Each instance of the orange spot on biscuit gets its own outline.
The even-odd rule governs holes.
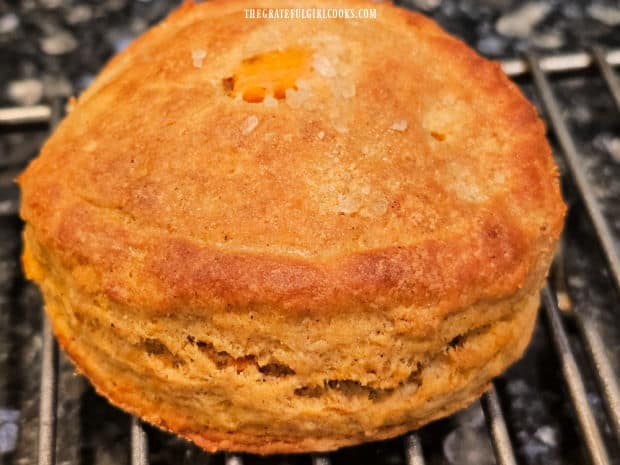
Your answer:
[[[307,50],[300,48],[293,48],[282,51],[277,50],[253,56],[242,61],[233,75],[222,80],[224,91],[231,96],[241,95],[246,102],[253,103],[261,103],[268,94],[280,100],[285,98],[287,89],[297,89],[296,84],[297,80],[311,71],[310,54]]]

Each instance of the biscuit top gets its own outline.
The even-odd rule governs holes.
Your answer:
[[[245,19],[243,1],[187,3],[113,59],[77,102],[20,180],[23,194],[22,215],[43,242],[58,251],[62,262],[94,269],[99,285],[114,298],[153,307],[184,299],[199,299],[199,305],[236,298],[270,303],[289,301],[292,306],[328,305],[336,295],[373,302],[389,299],[410,303],[465,290],[497,281],[497,293],[518,285],[537,259],[530,250],[543,242],[551,247],[560,232],[564,210],[551,153],[536,111],[494,63],[484,60],[422,16],[384,4],[318,0],[313,7],[377,8],[377,20],[287,20]],[[296,6],[294,2],[280,0],[264,3],[274,7]]]

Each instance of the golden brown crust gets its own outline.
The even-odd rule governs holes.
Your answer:
[[[80,295],[62,283],[67,279],[45,252],[36,248],[27,229],[25,236],[27,246],[25,260],[28,272],[40,282],[46,298],[46,309],[60,344],[77,366],[111,402],[153,424],[186,437],[207,450],[232,450],[258,453],[297,452],[324,450],[395,436],[465,406],[485,389],[489,381],[521,354],[530,337],[537,309],[537,293],[527,288],[511,300],[470,308],[457,315],[423,325],[420,319],[406,320],[407,314],[415,313],[414,309],[394,309],[376,321],[354,315],[343,315],[327,324],[312,322],[313,330],[324,337],[323,345],[315,347],[318,338],[313,333],[303,353],[292,341],[300,336],[292,333],[305,325],[299,319],[279,325],[280,315],[262,315],[266,320],[269,353],[263,357],[245,354],[232,365],[226,359],[235,354],[234,347],[224,346],[223,338],[233,340],[227,329],[241,341],[250,341],[264,330],[259,322],[254,326],[245,321],[236,326],[228,320],[225,330],[214,321],[207,323],[173,315],[156,319],[123,319],[124,310],[107,301]],[[344,324],[357,339],[370,326],[386,334],[368,337],[365,342],[371,350],[365,354],[363,346],[353,352],[341,328]],[[397,370],[397,381],[373,378],[374,373],[406,358],[413,371]],[[296,368],[282,376],[259,369],[272,360],[275,353],[279,364]],[[299,391],[302,386],[317,386],[316,379],[345,377],[336,384],[331,380],[320,385],[320,392],[309,396]],[[327,343],[338,364],[336,373],[329,373],[330,361],[323,347]],[[218,350],[215,363],[209,350],[196,349],[210,344],[213,340]],[[260,353],[260,340],[245,349],[252,354]],[[278,352],[278,347],[285,345],[294,351]],[[364,367],[353,356],[367,361]],[[373,347],[382,354],[373,354]],[[34,255],[45,261],[33,260]]]
[[[241,20],[239,10],[245,4],[238,2],[185,6],[114,60],[84,95],[20,180],[24,198],[22,216],[38,229],[45,225],[40,238],[65,253],[67,262],[82,260],[99,269],[106,293],[144,309],[167,309],[173,302],[194,307],[235,296],[241,306],[248,301],[282,302],[293,308],[326,308],[339,296],[348,305],[351,298],[367,303],[388,296],[390,303],[423,304],[445,296],[447,306],[458,306],[478,299],[480,290],[499,297],[520,284],[533,264],[530,249],[541,241],[553,244],[560,231],[564,209],[542,124],[531,107],[494,64],[486,61],[419,15],[379,6],[379,20],[363,23],[362,37],[349,35],[349,22],[303,22],[301,26],[315,27],[366,44],[373,33],[404,41],[400,48],[427,46],[435,64],[385,57],[385,46],[364,49],[367,63],[358,77],[355,97],[343,103],[356,123],[343,138],[312,109],[268,108],[245,103],[236,108],[204,80],[173,84],[177,78],[192,76],[192,39],[199,34],[208,53],[234,57],[252,31],[274,28],[274,22]],[[409,182],[407,195],[399,187],[381,198],[391,206],[382,217],[367,217],[330,210],[321,215],[316,206],[302,203],[309,187],[303,186],[309,165],[325,164],[325,149],[340,149],[341,164],[358,159],[370,131],[376,148],[391,156],[393,166],[382,166],[382,157],[373,159],[358,174],[376,190],[387,189],[387,182]],[[422,96],[407,82],[414,82],[435,100],[462,98],[466,119],[442,143],[422,134],[427,101],[416,114],[410,100]],[[506,187],[484,202],[465,202],[446,188],[459,179],[438,179],[436,166],[459,162],[472,171],[473,190],[499,170]],[[218,150],[225,156],[243,151],[245,158],[238,161],[242,177],[226,179],[211,159]],[[131,296],[124,264],[148,284],[149,292]],[[247,137],[238,133],[245,114],[259,114],[264,123]],[[259,144],[258,139],[269,132],[303,131],[288,141]],[[329,143],[312,143],[304,132],[322,128]],[[230,39],[226,43],[206,19],[216,16]],[[408,120],[408,130],[401,134],[388,128],[391,120]],[[129,247],[140,247],[145,256],[130,256]],[[189,115],[202,107],[200,126]],[[426,85],[435,67],[444,74]],[[454,221],[432,227],[431,221],[444,223],[449,211]],[[168,169],[168,178],[148,174]],[[215,202],[226,206],[203,214]],[[159,73],[151,86],[145,74]],[[450,108],[438,117],[446,118],[457,108]],[[301,29],[291,40],[298,41],[305,35]],[[334,182],[330,187],[347,189],[346,184]],[[225,62],[211,72],[216,79]],[[164,95],[159,91],[167,82],[170,88]],[[449,300],[455,292],[464,302]],[[359,246],[350,241],[363,234]],[[375,127],[367,127],[369,117],[376,121]],[[110,102],[122,104],[122,114]],[[173,34],[178,45],[168,46]],[[99,230],[114,235],[102,238]],[[175,259],[174,270],[166,264]],[[156,48],[166,41],[166,50]]]
[[[365,393],[397,393],[416,368],[444,351],[450,339],[473,329],[533,324],[532,301],[542,283],[562,227],[565,209],[544,127],[533,108],[494,63],[486,61],[424,17],[387,5],[346,0],[313,2],[318,6],[377,7],[378,20],[302,21],[244,20],[242,0],[186,3],[110,61],[19,179],[28,248],[24,262],[30,276],[41,285],[61,343],[80,367],[111,401],[161,426],[185,435],[204,447],[267,452],[333,448],[367,439],[388,437],[452,411],[479,394],[488,381],[522,352],[530,332],[500,349],[490,343],[478,352],[462,351],[479,375],[459,378],[452,385],[428,381],[411,402],[391,403],[423,412],[419,417],[399,417],[387,404],[339,398],[341,384]],[[269,387],[246,392],[271,404],[276,392],[290,397],[290,424],[300,427],[288,438],[276,428],[261,435],[251,418],[187,420],[187,407],[178,399],[142,404],[130,377],[123,389],[111,387],[106,376],[127,371],[152,376],[151,392],[164,391],[150,359],[138,349],[153,339],[165,346],[164,359],[184,365],[170,368],[171,386],[188,390],[189,365],[208,377],[216,394],[193,393],[217,412],[225,411],[220,386],[257,381],[274,355],[296,374],[266,381]],[[314,59],[312,71],[299,77],[298,89],[274,106],[233,97],[225,83],[246,59],[276,50],[305,49]],[[102,341],[132,340],[126,352],[99,354],[82,332]],[[310,338],[305,344],[324,342],[313,351],[286,335],[302,325]],[[202,351],[179,343],[192,335],[180,329],[191,326],[203,339]],[[323,385],[321,404],[292,394]],[[302,424],[307,408],[330,432]],[[379,324],[382,334],[366,347],[365,335]],[[428,410],[419,408],[427,394],[442,400]],[[255,414],[256,422],[273,423],[267,407]],[[463,357],[445,366],[442,376],[466,363]],[[329,405],[340,414],[315,412],[318,405]],[[385,425],[388,410],[401,420],[398,424]],[[349,352],[360,344],[358,360],[369,360],[364,368]],[[286,0],[267,2],[274,7],[297,6]],[[113,325],[128,318],[135,324],[122,330]],[[376,408],[376,419],[364,418],[362,412]],[[340,428],[342,418],[352,422],[347,434]],[[194,52],[206,55],[196,63]]]

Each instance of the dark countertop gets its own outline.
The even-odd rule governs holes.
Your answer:
[[[33,104],[54,98],[80,94],[107,59],[172,9],[178,2],[163,0],[77,2],[64,0],[0,1],[0,106]],[[40,297],[35,287],[22,281],[19,265],[19,219],[2,215],[2,196],[9,190],[16,200],[16,192],[10,180],[36,152],[48,132],[44,126],[25,131],[0,131],[0,465],[34,463],[37,425],[40,336]],[[575,50],[595,43],[620,48],[620,6],[617,1],[543,0],[410,0],[398,2],[429,14],[445,28],[491,58],[514,56],[527,49],[543,53],[559,50]],[[540,321],[527,355],[496,382],[520,464],[587,463],[545,324]],[[552,79],[555,90],[600,203],[618,238],[620,233],[620,117],[601,78],[586,71]],[[59,396],[58,464],[128,464],[129,418],[97,395],[83,378],[74,375],[71,365],[61,356]],[[617,322],[617,297],[588,220],[567,175],[564,193],[571,207],[566,232],[567,281],[575,309],[596,317],[616,369],[620,373],[620,328]],[[495,463],[479,403],[466,410],[422,429],[421,436],[428,464],[490,464]],[[208,455],[174,437],[148,428],[152,464],[198,464],[223,463],[222,455]],[[401,439],[346,449],[332,455],[333,463],[383,464],[396,465],[404,463]],[[609,442],[611,435],[591,372],[585,373],[589,399],[603,425],[604,438]],[[580,364],[584,359],[583,348],[577,340],[574,325],[567,325]],[[522,89],[536,103],[536,94],[529,80],[521,80]],[[306,457],[279,457],[280,463],[310,463]],[[620,465],[620,452],[612,447],[613,464]],[[566,171],[560,154],[558,159],[562,172]],[[248,457],[247,464],[262,462]]]
[[[180,3],[170,0],[142,0],[138,1],[114,0],[79,2],[68,0],[32,0],[12,1],[0,0],[0,105],[19,104],[33,104],[44,98],[77,94],[83,90],[110,56],[122,49],[134,38]],[[526,49],[543,52],[552,49],[571,50],[597,42],[609,46],[620,46],[620,6],[617,1],[554,0],[550,1],[496,0],[400,0],[399,4],[422,11],[435,19],[448,30],[490,58],[513,56]]]

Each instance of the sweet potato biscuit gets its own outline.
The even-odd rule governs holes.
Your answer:
[[[544,127],[534,109],[495,64],[483,59],[426,18],[389,5],[351,1],[312,0],[310,7],[377,8],[377,19],[307,20],[244,19],[245,2],[234,0],[184,5],[113,59],[78,101],[21,177],[25,271],[42,289],[48,314],[61,346],[101,393],[114,404],[162,428],[184,436],[204,448],[270,453],[324,450],[398,435],[465,406],[485,390],[490,380],[521,355],[530,338],[541,287],[562,227],[565,209]],[[294,1],[261,2],[275,8],[298,6]]]

